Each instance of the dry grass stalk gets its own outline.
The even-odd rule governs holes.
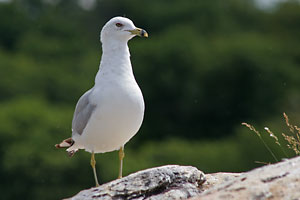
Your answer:
[[[300,155],[300,128],[291,124],[290,124],[288,116],[287,117],[286,113],[283,113],[284,118],[287,126],[288,126],[290,131],[293,135],[290,135],[290,136],[283,133],[282,134],[282,135],[284,138],[289,144],[287,146],[294,151],[296,155]]]
[[[269,133],[269,136],[275,139],[275,143],[280,146],[282,145],[280,144],[277,136],[267,127],[263,128]]]
[[[278,159],[277,158],[269,147],[265,142],[261,136],[261,134],[254,128],[255,127],[249,124],[244,122],[244,123],[241,124],[247,127],[252,131],[256,133],[256,134],[260,139],[264,145],[273,157],[277,163],[278,161]]]
[[[296,155],[300,155],[300,128],[291,124],[290,124],[288,116],[286,113],[283,113],[283,114],[285,121],[285,122],[291,133],[291,135],[287,135],[283,133],[282,134],[283,138],[288,142],[287,147],[295,152]],[[247,127],[257,135],[271,154],[276,161],[278,162],[278,160],[274,154],[265,142],[261,136],[261,134],[251,125],[247,123],[243,123],[241,124]],[[276,144],[280,146],[281,150],[282,150],[286,157],[288,157],[288,156],[282,147],[282,146],[279,141],[277,136],[267,127],[263,128],[268,132],[270,137],[272,137],[275,141]]]
[[[290,132],[294,133],[294,127],[289,123],[289,119],[287,115],[285,114],[287,113],[283,113],[286,124],[289,128],[290,130]]]
[[[259,137],[261,137],[260,133],[254,128],[255,127],[249,124],[244,122],[244,123],[241,124],[247,127],[252,131],[256,133]]]
[[[272,163],[268,162],[256,161],[254,162],[256,163],[266,165],[270,165]]]
[[[283,132],[282,135],[284,138],[289,144],[287,144],[287,147],[291,149],[295,152],[296,155],[300,155],[300,152],[298,146],[299,148],[299,142],[297,142],[297,140],[292,136],[285,135]]]
[[[281,150],[287,158],[288,156],[282,147],[282,146],[279,141],[277,136],[267,127],[263,128],[269,133],[269,136],[275,139],[275,143],[279,146],[280,146]]]

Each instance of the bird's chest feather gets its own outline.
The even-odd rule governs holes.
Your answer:
[[[109,81],[105,82],[99,87],[93,91],[92,101],[97,102],[97,107],[95,115],[96,118],[100,119],[105,117],[107,119],[117,121],[128,121],[129,119],[133,119],[143,117],[144,109],[144,102],[142,94],[140,89],[135,81],[126,80],[128,81],[117,81],[111,82]]]

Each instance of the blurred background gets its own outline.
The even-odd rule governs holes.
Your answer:
[[[133,20],[136,26],[143,28],[150,34],[148,39],[135,38],[129,42],[134,73],[144,95],[146,106],[144,122],[139,132],[125,147],[124,175],[147,168],[168,164],[193,165],[207,173],[226,171],[231,172],[241,172],[261,166],[257,161],[271,163],[276,162],[262,144],[257,136],[240,123],[247,122],[255,125],[275,153],[280,158],[286,157],[264,130],[265,125],[276,133],[283,144],[280,134],[288,131],[281,114],[285,111],[296,125],[300,118],[300,6],[299,1],[245,0],[192,0],[186,1],[132,0],[0,0],[0,176],[1,199],[59,199],[72,196],[80,190],[95,186],[88,152],[80,151],[70,159],[65,151],[56,149],[54,145],[71,135],[71,122],[76,102],[83,93],[93,86],[101,55],[101,45],[99,41],[99,32],[106,21],[115,16],[125,16]],[[117,178],[118,162],[117,152],[96,155],[99,180],[102,184]],[[286,150],[289,157],[295,156],[292,151]]]

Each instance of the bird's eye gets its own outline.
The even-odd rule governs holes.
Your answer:
[[[124,25],[120,23],[116,23],[117,28],[118,27],[122,27]]]

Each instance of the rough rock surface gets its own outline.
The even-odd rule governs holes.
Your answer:
[[[286,160],[279,163],[258,168],[248,172],[237,174],[221,173],[206,175],[207,182],[202,185],[204,192],[197,197],[191,199],[196,200],[240,200],[244,199],[255,200],[300,200],[300,156],[295,158]]]
[[[211,188],[217,185],[219,185],[226,182],[231,181],[240,176],[241,176],[242,173],[229,173],[219,172],[221,173],[217,173],[207,174],[205,175],[206,181],[206,182],[202,184],[201,189],[202,191],[206,191]]]
[[[204,174],[195,167],[185,166],[170,165],[166,166],[148,169],[130,175],[121,179],[116,180],[91,189],[82,191],[68,200],[94,200],[98,199],[105,200],[117,199],[154,200],[164,200],[186,199],[200,194],[201,191],[199,187],[205,180]]]
[[[92,189],[82,191],[70,199],[75,200],[89,200],[100,199],[109,200],[113,199],[156,200],[163,200],[168,199],[172,200],[179,199],[206,200],[241,200],[245,199],[254,200],[300,200],[300,156],[292,159],[288,159],[276,164],[264,166],[245,173],[217,173],[204,175],[203,173],[194,167],[189,167],[173,165],[166,166],[149,169],[135,173],[121,179],[116,180]]]

